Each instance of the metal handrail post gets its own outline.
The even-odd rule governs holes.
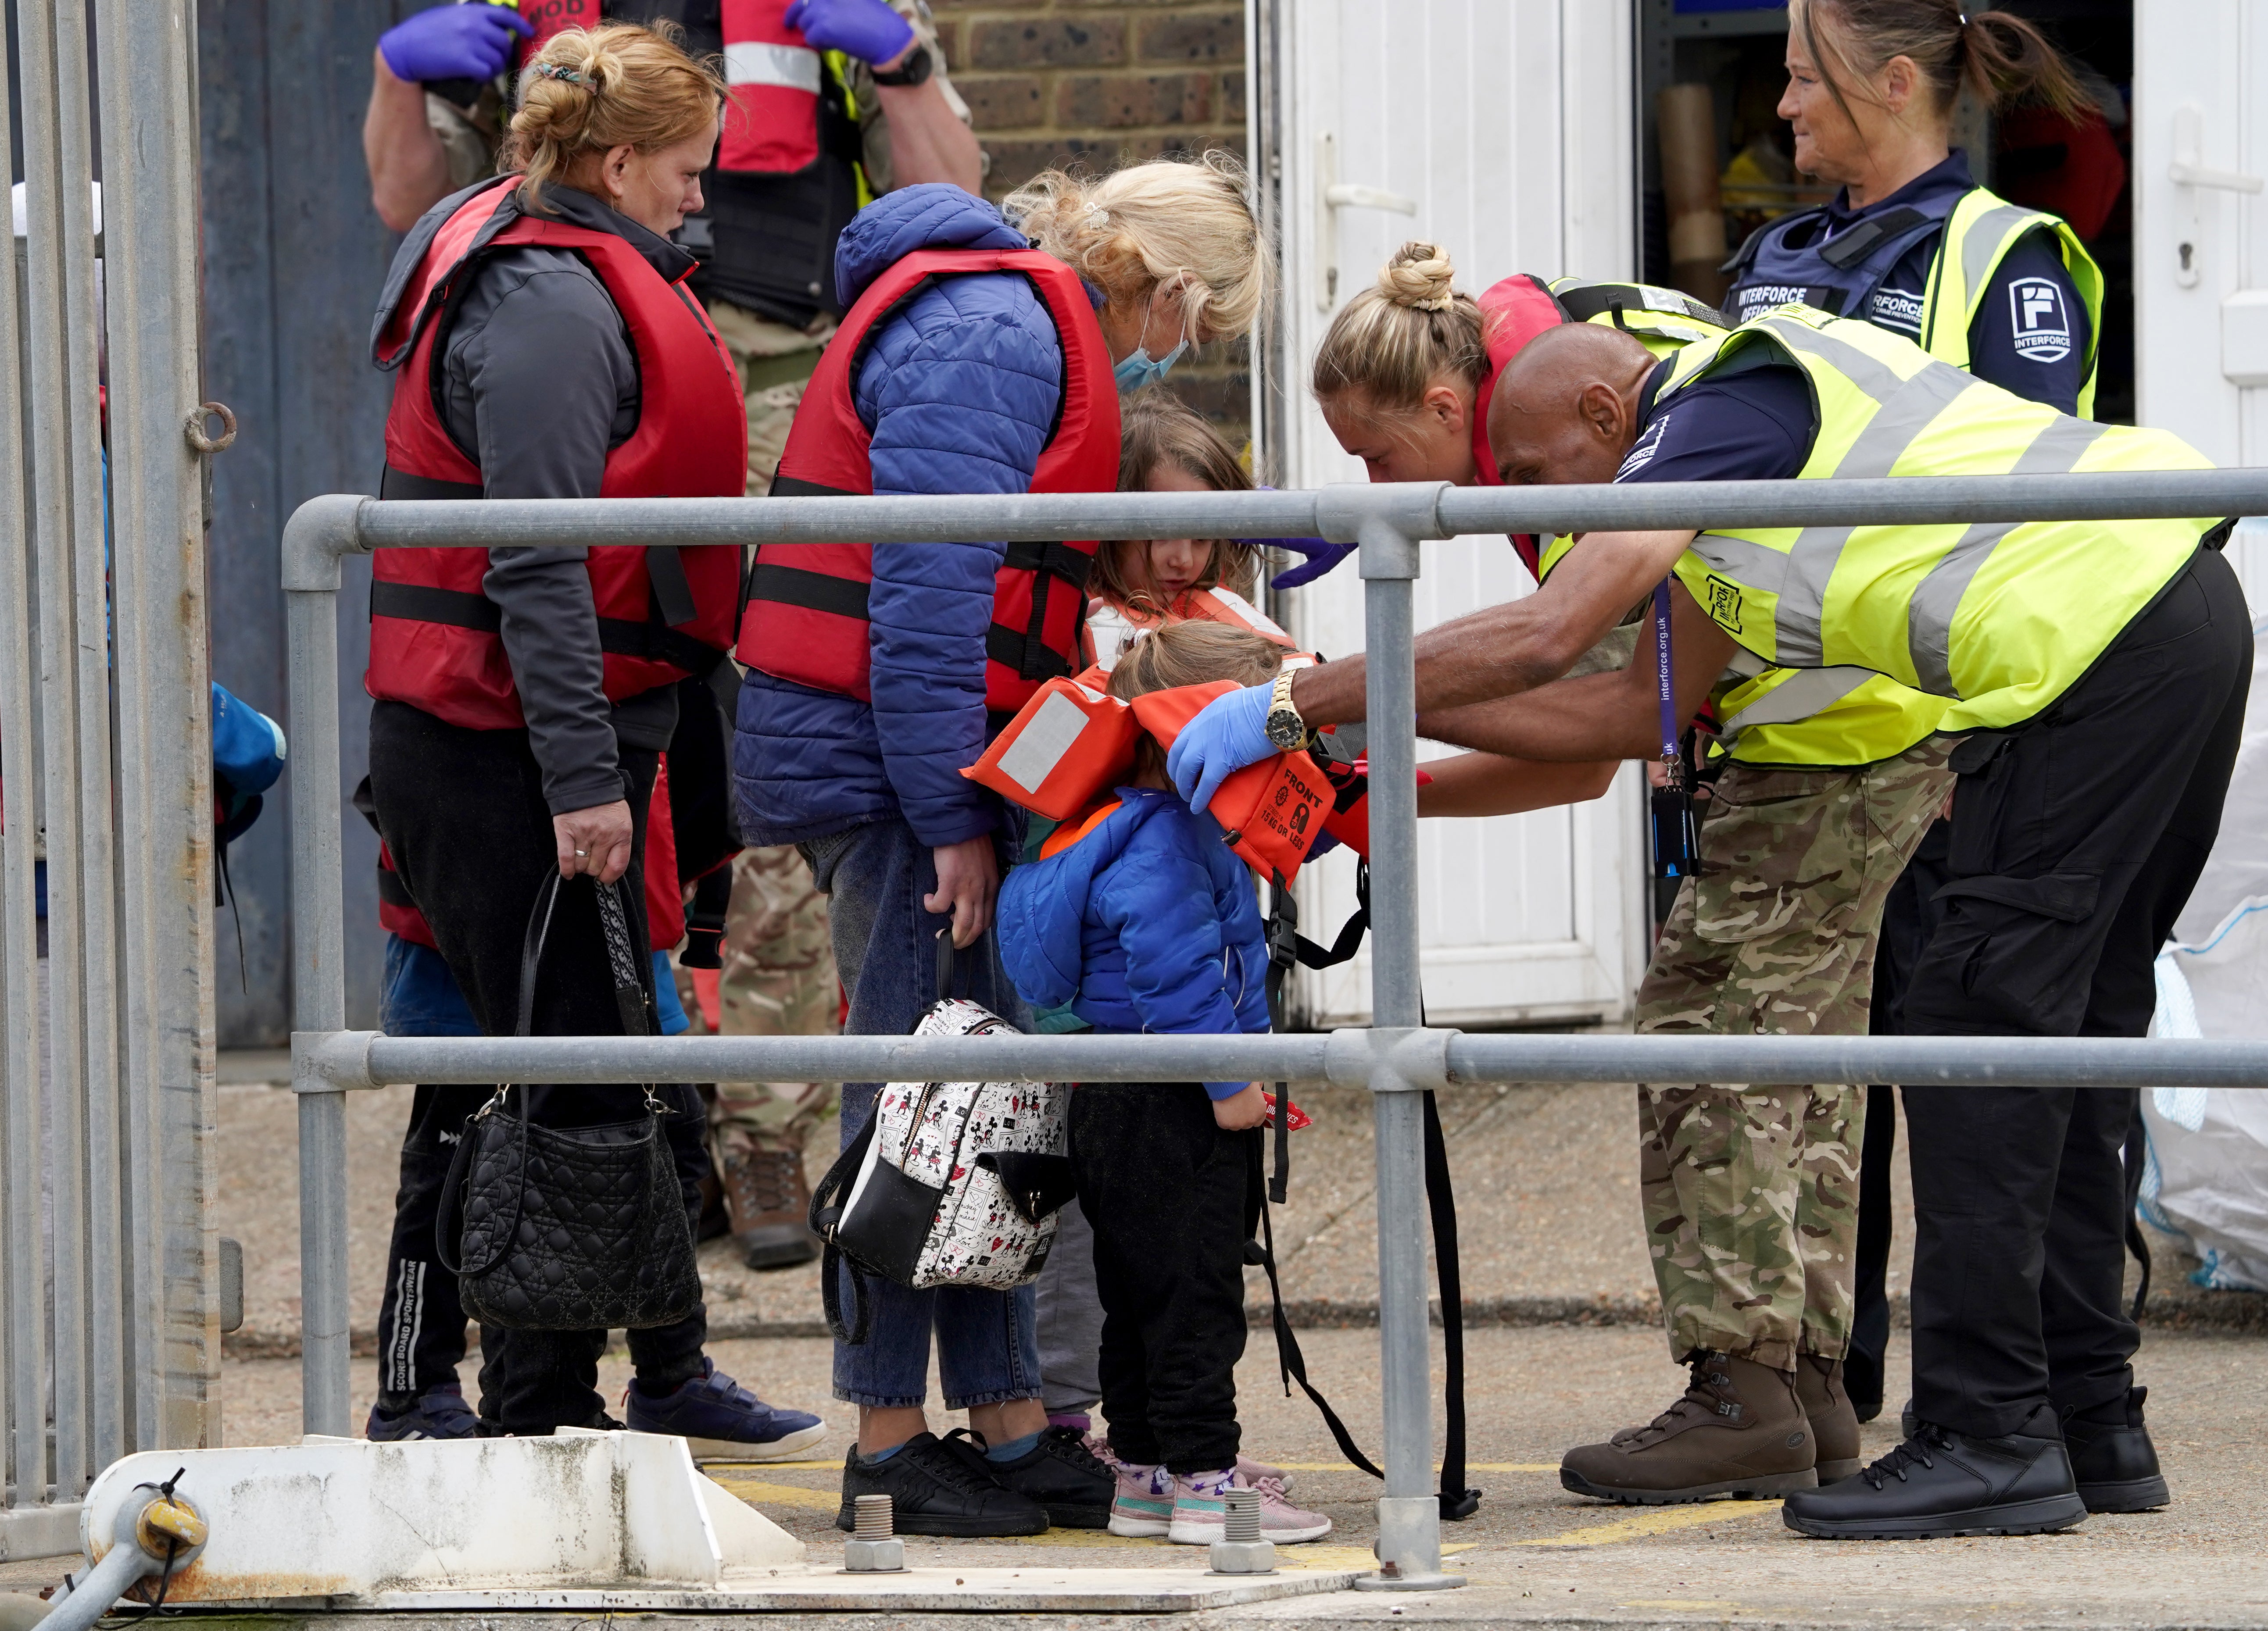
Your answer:
[[[309,1063],[312,1041],[346,1026],[336,619],[341,557],[361,548],[356,525],[357,497],[333,496],[302,505],[286,526],[283,551],[287,610],[294,990],[293,1071],[298,1106],[302,1301],[303,1431],[341,1436],[351,1430],[345,1091],[326,1090]]]
[[[1404,1031],[1424,1025],[1419,956],[1415,765],[1414,581],[1421,569],[1420,539],[1435,534],[1437,490],[1420,488],[1331,494],[1318,513],[1327,536],[1353,524],[1365,591],[1372,886],[1372,1025],[1374,1032]],[[1380,1569],[1358,1583],[1374,1590],[1422,1590],[1462,1583],[1440,1571],[1440,1510],[1433,1488],[1422,1100],[1384,1047],[1373,1055],[1369,1083],[1373,1097],[1385,1488],[1378,1504]]]

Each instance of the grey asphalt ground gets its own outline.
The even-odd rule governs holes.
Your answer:
[[[2175,1502],[2161,1514],[2095,1517],[2066,1536],[1872,1545],[1809,1541],[1784,1528],[1774,1502],[1629,1510],[1591,1503],[1559,1488],[1555,1465],[1564,1449],[1651,1417],[1683,1385],[1658,1328],[1637,1219],[1628,1089],[1538,1086],[1460,1091],[1443,1105],[1461,1195],[1467,1303],[1481,1323],[1468,1333],[1474,1482],[1488,1492],[1478,1517],[1446,1532],[1467,1591],[1407,1598],[1341,1593],[1211,1613],[1204,1620],[1295,1627],[1393,1620],[1483,1624],[2268,1627],[2268,1298],[2198,1292],[2179,1283],[2183,1263],[2161,1245],[2155,1319],[2137,1363]],[[1368,1446],[1377,1445],[1374,1243],[1366,1096],[1314,1085],[1295,1093],[1319,1124],[1294,1139],[1293,1203],[1278,1216],[1288,1297],[1316,1327],[1301,1332],[1314,1376]],[[249,1321],[225,1364],[225,1436],[233,1443],[289,1442],[298,1432],[296,1325],[296,1177],[291,1096],[263,1085],[224,1088],[222,1229],[245,1241]],[[718,1363],[776,1402],[820,1411],[835,1429],[810,1462],[718,1472],[737,1492],[826,1554],[840,1541],[831,1526],[849,1412],[828,1399],[828,1355],[809,1272],[751,1275],[711,1249],[707,1266]],[[1292,1467],[1297,1501],[1330,1515],[1337,1528],[1322,1544],[1284,1550],[1288,1567],[1366,1568],[1377,1486],[1342,1461],[1307,1400],[1281,1395],[1269,1333],[1254,1330],[1238,1377],[1248,1453]],[[409,1091],[356,1095],[350,1114],[356,1327],[373,1321],[395,1150]],[[1027,1542],[909,1543],[909,1563],[1204,1567],[1196,1551],[1070,1531]],[[42,1578],[48,1565],[0,1567],[0,1590]],[[618,1348],[607,1358],[606,1388],[618,1393],[628,1368]],[[357,1420],[374,1383],[370,1364],[356,1364]],[[1888,1451],[1895,1428],[1869,1427],[1868,1454]]]

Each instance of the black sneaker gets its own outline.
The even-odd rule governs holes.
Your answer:
[[[2043,1404],[2014,1435],[1976,1439],[1922,1422],[1917,1435],[1855,1476],[1822,1488],[1791,1493],[1782,1510],[1786,1526],[1815,1538],[1909,1539],[1970,1535],[2029,1534],[2065,1530],[2082,1521],[2088,1510],[2078,1492],[2054,1413]]]
[[[846,1532],[854,1530],[855,1497],[880,1493],[892,1497],[894,1525],[897,1534],[968,1538],[999,1538],[1036,1535],[1049,1529],[1049,1515],[1034,1501],[969,1467],[963,1457],[932,1434],[924,1431],[911,1437],[884,1462],[868,1463],[853,1444],[846,1455],[836,1528]]]
[[[990,1460],[983,1436],[967,1429],[956,1429],[941,1442],[973,1468],[980,1468],[1005,1487],[1041,1505],[1052,1524],[1070,1528],[1107,1529],[1116,1488],[1116,1474],[1086,1448],[1083,1435],[1068,1427],[1050,1426],[1041,1433],[1038,1444],[1022,1458],[1005,1463]]]
[[[2088,1512],[2124,1513],[2144,1511],[2167,1505],[2170,1494],[2144,1422],[2143,1407],[2147,1388],[2135,1386],[2124,1395],[2088,1412],[2066,1414],[2061,1424],[2078,1492]]]

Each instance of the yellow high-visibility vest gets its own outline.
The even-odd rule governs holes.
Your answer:
[[[1943,733],[2016,725],[2036,715],[2074,682],[2188,562],[2217,518],[2179,520],[1723,529],[1701,533],[1675,570],[1711,618],[1764,663],[1808,672],[1778,683],[1831,686],[1825,671],[1881,676],[1949,702],[1936,726]],[[1718,341],[1689,345],[1674,358],[1658,403],[1762,346],[1805,371],[1820,408],[1820,423],[1801,479],[2212,468],[2197,451],[2162,430],[2099,425],[2024,400],[1934,359],[1911,342],[1867,325],[1789,305],[1753,320]]]

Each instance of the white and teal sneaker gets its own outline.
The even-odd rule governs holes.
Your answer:
[[[1114,1460],[1117,1480],[1108,1525],[1110,1533],[1125,1538],[1156,1538],[1167,1536],[1175,1510],[1177,1480],[1161,1466],[1145,1466]]]

